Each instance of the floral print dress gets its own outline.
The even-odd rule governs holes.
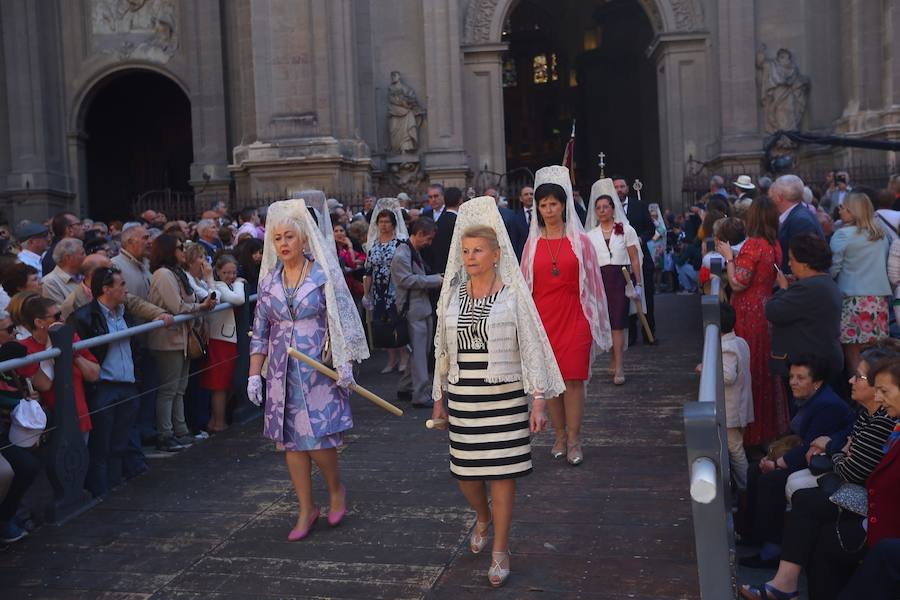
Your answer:
[[[305,451],[338,447],[342,442],[342,432],[353,427],[348,391],[338,387],[334,381],[288,355],[288,348],[292,347],[317,360],[321,359],[327,328],[326,300],[324,290],[326,279],[324,270],[315,263],[297,291],[282,285],[282,270],[280,266],[260,281],[250,353],[268,355],[269,361],[266,372],[267,398],[264,422],[264,436],[275,441],[280,450]],[[289,309],[288,296],[292,296],[293,316]]]
[[[392,315],[396,309],[396,295],[391,276],[391,263],[399,242],[396,238],[384,243],[376,241],[369,251],[366,263],[366,275],[372,278],[371,290],[374,307],[373,315],[375,319],[383,319]]]

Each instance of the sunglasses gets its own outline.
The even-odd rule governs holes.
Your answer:
[[[62,315],[61,311],[59,311],[54,314],[45,316],[44,319],[51,319],[55,321],[60,321]]]
[[[176,250],[184,250],[184,245],[180,244],[176,245]]]

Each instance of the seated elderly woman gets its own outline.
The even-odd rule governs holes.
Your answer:
[[[843,354],[840,342],[840,332],[842,297],[840,290],[829,272],[831,265],[832,252],[827,243],[814,233],[803,233],[791,238],[788,254],[790,267],[797,280],[790,284],[782,273],[778,273],[776,280],[780,289],[765,304],[766,317],[772,326],[772,346],[770,363],[775,374],[786,377],[788,373],[787,365],[794,357],[816,354],[823,357],[835,385],[843,370]]]
[[[803,441],[777,458],[763,457],[757,465],[751,465],[748,474],[748,512],[745,521],[753,524],[751,540],[762,545],[760,553],[740,560],[742,565],[754,568],[775,568],[780,554],[784,512],[786,507],[785,486],[789,474],[807,467],[806,456],[813,441],[823,436],[828,436],[836,447],[843,447],[856,417],[847,405],[826,382],[827,371],[822,360],[815,357],[797,357],[789,367],[789,381],[798,409],[790,424],[791,432]]]
[[[812,480],[812,485],[795,492],[791,498],[792,510],[786,514],[782,554],[776,575],[767,583],[756,586],[743,586],[741,594],[746,598],[796,597],[801,571],[808,566],[807,579],[811,598],[833,597],[846,581],[853,569],[818,568],[815,558],[818,547],[827,547],[827,541],[819,539],[821,530],[826,527],[828,535],[833,535],[835,523],[846,518],[857,519],[856,515],[839,511],[838,506],[830,501],[828,490],[834,490],[843,483],[864,484],[882,459],[884,446],[897,422],[876,399],[876,391],[870,377],[883,361],[897,358],[900,353],[896,343],[886,343],[863,352],[856,372],[851,379],[853,400],[861,407],[847,443],[841,447],[827,436],[814,440],[806,456],[813,468],[818,465],[810,458],[815,455],[828,456],[833,467],[831,473]],[[808,469],[791,474],[788,480],[789,488],[794,477],[813,476]]]

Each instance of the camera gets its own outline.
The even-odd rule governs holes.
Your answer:
[[[844,175],[838,175],[834,178],[836,183],[841,183],[846,184],[847,182],[847,177]]]

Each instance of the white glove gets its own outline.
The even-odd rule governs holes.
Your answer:
[[[640,285],[636,285],[632,287],[634,291],[633,294],[627,294],[627,287],[626,290],[626,294],[630,299],[635,300],[639,300],[641,297],[641,293],[642,289]]]
[[[355,383],[353,375],[353,368],[351,363],[346,363],[338,366],[337,370],[339,377],[336,382],[339,387],[346,389]]]
[[[255,406],[261,406],[263,401],[262,392],[262,379],[260,375],[253,375],[248,377],[247,392],[248,398]]]
[[[366,295],[362,299],[361,303],[364,309],[368,311],[374,310],[374,302],[370,296]]]

